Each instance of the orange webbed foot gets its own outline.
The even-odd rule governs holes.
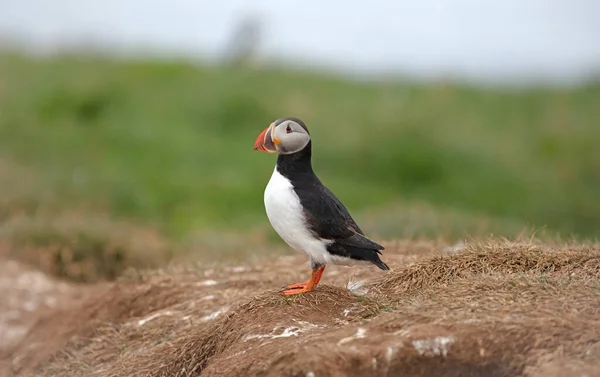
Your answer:
[[[288,287],[287,289],[283,291],[283,294],[287,296],[300,294],[309,292],[313,290],[311,286],[310,289],[306,284],[308,283],[301,283],[296,285]],[[294,288],[289,288],[292,287]]]
[[[309,284],[309,282],[302,282],[304,283],[299,283],[290,285],[285,288],[287,289],[301,289],[306,288]]]
[[[309,292],[311,292],[313,289],[319,282],[321,278],[323,271],[325,267],[323,267],[316,269],[312,271],[311,279],[307,282],[294,284],[287,286],[283,293],[285,295],[294,295]]]

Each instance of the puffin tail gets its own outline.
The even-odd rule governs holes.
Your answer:
[[[336,242],[327,247],[327,249],[331,254],[340,256],[351,259],[370,262],[374,264],[378,267],[383,270],[390,270],[389,266],[381,260],[379,256],[382,253],[378,250],[374,249],[341,244]],[[384,247],[378,246],[382,249]]]
[[[372,263],[382,270],[390,270],[389,266],[384,262],[377,256],[375,260],[372,261]]]

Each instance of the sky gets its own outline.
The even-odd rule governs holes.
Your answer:
[[[308,64],[334,68],[347,72],[368,73],[395,72],[416,77],[433,78],[452,76],[473,80],[510,81],[536,80],[562,82],[572,82],[600,72],[600,0],[396,0],[345,1],[283,0],[216,0],[0,0],[0,39],[18,39],[23,46],[38,52],[51,52],[63,43],[101,42],[117,54],[137,54],[141,49],[209,59],[221,55],[236,23],[246,15],[259,16],[263,26],[259,52],[262,59],[300,65]]]

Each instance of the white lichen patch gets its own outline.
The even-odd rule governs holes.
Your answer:
[[[410,330],[407,328],[403,328],[399,330],[394,332],[393,335],[399,335],[405,337],[409,335],[410,335]]]
[[[210,280],[205,280],[201,282],[196,283],[197,286],[213,286],[217,284],[218,284],[218,282],[214,280],[212,280],[208,279]]]
[[[356,311],[361,309],[361,308],[357,306],[353,306],[348,308],[347,308],[343,310],[341,314],[342,314],[343,317],[346,318],[351,314],[356,312]]]
[[[295,336],[297,337],[301,333],[306,330],[295,326],[289,327],[285,327],[281,333],[277,334],[277,333],[282,327],[278,326],[269,334],[253,334],[247,335],[243,338],[245,342],[246,341],[254,339],[268,339],[285,338]]]
[[[161,312],[155,313],[145,318],[138,320],[137,324],[138,326],[142,326],[151,321],[152,321],[157,318],[164,316],[172,316],[174,313],[170,311],[165,311],[167,312]]]
[[[306,331],[306,329],[315,328],[324,328],[328,326],[324,325],[316,324],[306,321],[303,321],[294,319],[292,319],[292,321],[303,327]]]
[[[415,349],[420,355],[435,356],[440,356],[446,357],[448,353],[449,349],[449,345],[453,343],[456,340],[452,337],[437,337],[433,339],[415,340],[411,343]]]
[[[390,364],[392,360],[395,353],[395,349],[392,347],[387,347],[385,355],[385,359],[388,365],[389,364]]]
[[[228,359],[229,359],[237,357],[247,353],[247,351],[252,349],[253,348],[249,348],[235,353],[225,358]]]
[[[296,337],[305,332],[318,328],[323,328],[327,325],[323,325],[315,324],[310,322],[293,319],[294,322],[300,326],[277,326],[268,334],[253,334],[247,335],[243,338],[245,342],[246,341],[254,339],[272,339],[292,337],[292,336]]]
[[[223,308],[221,309],[209,314],[202,317],[199,319],[203,322],[210,321],[215,319],[225,312],[226,310],[227,309]]]
[[[341,339],[338,343],[338,345],[342,345],[356,339],[366,338],[366,330],[363,328],[358,328],[356,333],[353,335],[352,336]]]

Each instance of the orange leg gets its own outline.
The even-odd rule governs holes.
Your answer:
[[[325,268],[325,266],[323,266],[317,270],[317,276],[315,280],[315,286],[319,283]]]
[[[318,284],[325,268],[324,266],[320,268],[312,271],[311,279],[307,282],[295,284],[288,286],[286,290],[282,291],[286,295],[294,295],[298,294],[312,291],[314,287]]]

